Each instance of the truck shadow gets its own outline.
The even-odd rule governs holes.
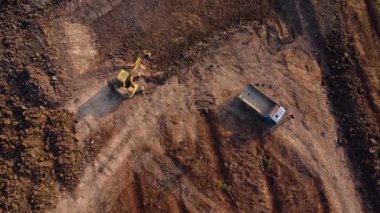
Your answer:
[[[266,121],[257,113],[252,109],[245,105],[237,96],[233,98],[228,100],[221,105],[218,110],[216,115],[218,123],[221,127],[228,131],[232,133],[230,140],[236,144],[236,145],[250,141],[253,139],[259,139],[263,137],[272,129],[274,125]]]
[[[77,112],[76,115],[77,120],[81,120],[87,116],[90,115],[97,119],[101,118],[110,113],[115,111],[119,107],[123,100],[123,98],[116,95],[107,85],[105,86],[104,86],[93,96],[79,107]]]

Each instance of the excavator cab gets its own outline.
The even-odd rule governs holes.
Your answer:
[[[114,82],[114,88],[117,93],[121,96],[125,98],[132,98],[139,89],[140,86],[137,84],[133,82],[133,78],[129,72],[125,70],[120,70],[118,75],[115,81]]]
[[[148,58],[148,60],[151,56],[151,52],[144,50],[142,54],[139,56],[135,62],[133,69],[129,72],[123,69],[119,71],[119,72],[116,78],[112,80],[111,85],[115,92],[119,95],[125,98],[130,98],[134,97],[137,92],[143,92],[144,88],[142,85],[138,85],[134,80],[134,75],[137,70],[140,66],[142,61],[144,58]]]

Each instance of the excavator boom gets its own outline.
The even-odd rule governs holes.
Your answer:
[[[134,75],[134,74],[140,66],[142,61],[142,57],[144,56],[140,55],[137,59],[134,64],[134,66],[130,73],[129,74],[129,79],[127,80],[133,81]]]

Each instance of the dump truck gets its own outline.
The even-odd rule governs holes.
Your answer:
[[[266,95],[250,84],[248,84],[243,90],[239,96],[239,99],[255,111],[260,115],[267,121],[275,125],[279,124],[282,119],[284,116],[286,111],[285,108],[280,105],[274,101]]]

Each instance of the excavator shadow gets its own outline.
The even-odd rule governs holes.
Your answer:
[[[115,94],[112,90],[108,85],[105,85],[93,96],[79,107],[77,113],[76,112],[76,117],[79,121],[85,118],[86,116],[91,115],[95,118],[98,119],[104,117],[104,116],[117,110],[117,109],[120,105],[124,99],[121,97]]]
[[[266,121],[259,115],[250,108],[245,105],[239,98],[235,97],[228,100],[221,105],[218,110],[217,115],[219,125],[233,134],[230,137],[231,142],[236,143],[236,145],[244,143],[252,140],[253,139],[259,139],[263,137],[273,128],[273,124]]]

